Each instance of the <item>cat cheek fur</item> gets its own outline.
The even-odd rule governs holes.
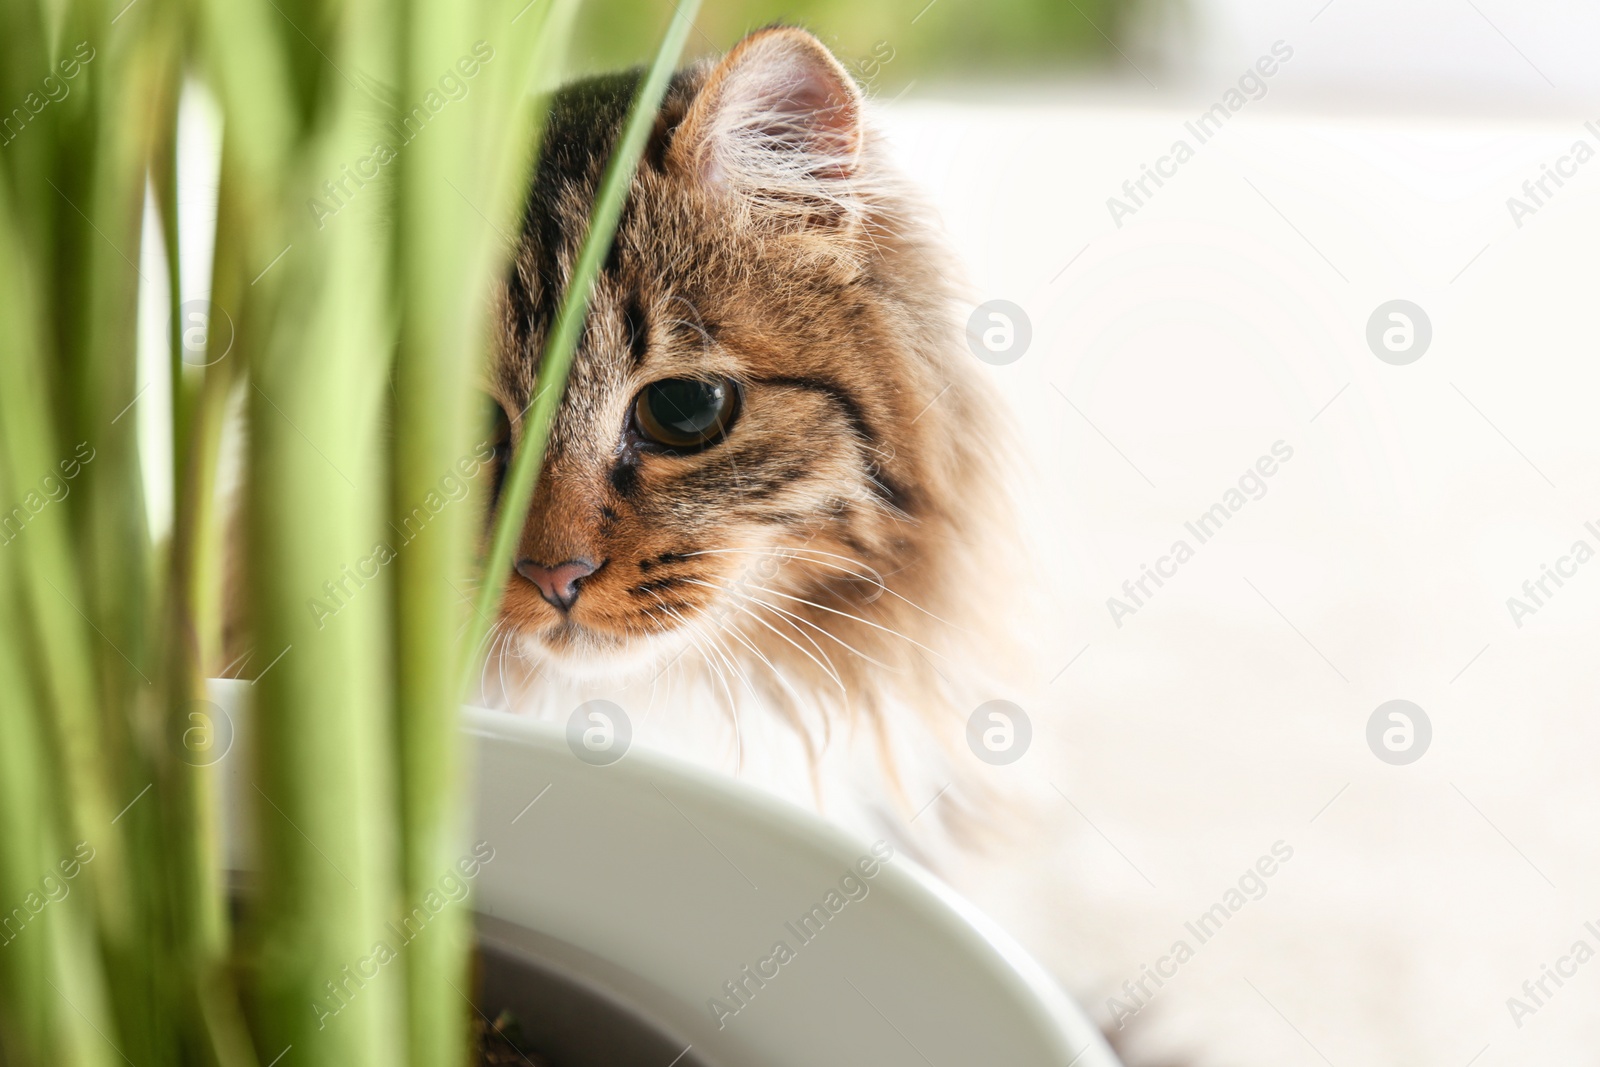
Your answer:
[[[679,72],[670,88],[601,275],[523,535],[521,555],[548,566],[579,558],[599,565],[568,615],[546,604],[528,580],[512,578],[503,614],[535,657],[580,674],[649,665],[680,651],[687,623],[730,632],[722,641],[777,705],[843,703],[869,715],[888,694],[932,708],[949,701],[920,650],[971,652],[996,587],[1006,509],[995,477],[997,421],[954,317],[949,269],[915,200],[894,175],[864,118],[861,94],[839,62],[808,32],[780,26],[751,34],[720,61]],[[580,81],[553,101],[518,249],[500,304],[501,341],[494,392],[514,411],[532,396],[540,351],[637,74]],[[653,449],[630,434],[630,409],[646,384],[675,376],[739,382],[744,406],[725,440],[685,456]]]

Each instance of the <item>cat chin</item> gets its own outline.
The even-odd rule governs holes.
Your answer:
[[[621,684],[649,678],[678,656],[689,643],[688,637],[670,633],[622,641],[586,634],[570,637],[557,648],[536,634],[524,632],[518,636],[518,649],[523,659],[539,665],[542,673],[553,675],[559,680],[575,683],[603,682]]]

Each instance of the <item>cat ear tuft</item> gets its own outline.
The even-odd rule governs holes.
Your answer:
[[[698,181],[748,196],[762,206],[793,211],[814,209],[819,203],[849,209],[850,181],[857,173],[862,140],[860,91],[847,71],[815,36],[796,27],[775,27],[751,33],[712,69],[673,139],[669,158]]]

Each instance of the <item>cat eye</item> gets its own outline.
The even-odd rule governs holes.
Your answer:
[[[485,397],[485,418],[488,428],[487,440],[498,456],[502,452],[509,455],[511,444],[511,427],[509,419],[504,409],[499,402],[489,397]]]
[[[738,386],[728,379],[708,380],[683,378],[662,380],[650,384],[641,391],[634,405],[633,420],[637,432],[648,441],[673,451],[693,451],[715,443],[725,436],[737,413],[739,398]]]
[[[492,398],[486,398],[486,420],[489,426],[487,440],[491,448],[493,461],[491,496],[491,508],[497,504],[510,463],[512,448],[512,428],[508,417],[502,406]]]

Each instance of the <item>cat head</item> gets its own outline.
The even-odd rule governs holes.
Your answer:
[[[994,513],[986,465],[992,424],[953,315],[948,272],[864,123],[862,93],[827,48],[803,30],[779,26],[751,34],[720,61],[680,72],[671,85],[598,282],[508,581],[501,627],[547,672],[616,678],[658,670],[691,652],[713,670],[733,668],[781,703],[802,693],[865,696],[867,671],[929,674],[914,661],[963,625],[963,595],[972,592],[982,521]],[[547,334],[638,76],[630,74],[579,82],[558,93],[551,106],[517,255],[501,299],[499,356],[488,387],[507,424],[500,463],[518,446]]]

